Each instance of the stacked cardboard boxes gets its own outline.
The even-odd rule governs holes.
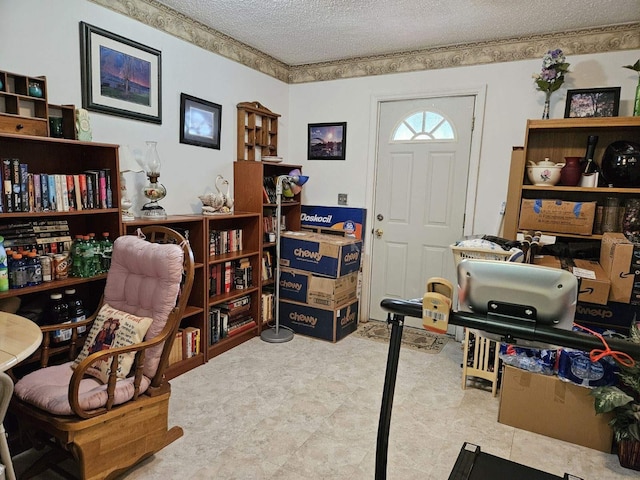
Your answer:
[[[309,232],[286,232],[281,236],[280,257],[281,266],[280,289],[280,324],[290,327],[297,333],[335,342],[356,330],[358,321],[358,300],[357,296],[358,274],[360,268],[362,248],[362,241],[357,239]]]

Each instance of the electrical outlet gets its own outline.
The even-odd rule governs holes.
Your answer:
[[[347,205],[347,194],[345,193],[339,193],[338,196],[338,205]]]

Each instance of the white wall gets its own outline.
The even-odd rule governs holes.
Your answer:
[[[524,144],[525,120],[542,116],[543,95],[534,89],[531,75],[539,71],[541,60],[533,60],[295,85],[288,85],[85,0],[0,0],[0,68],[15,73],[47,76],[50,102],[81,104],[79,22],[83,21],[162,51],[162,126],[91,112],[93,140],[130,146],[144,151],[144,140],[156,140],[163,165],[160,181],[168,188],[168,196],[162,203],[170,214],[200,212],[200,203],[197,197],[211,189],[218,173],[231,180],[236,148],[236,103],[256,100],[281,115],[279,129],[279,152],[289,163],[300,163],[312,179],[304,188],[303,201],[308,204],[337,205],[337,193],[349,193],[349,206],[372,208],[375,150],[375,100],[379,98],[429,95],[487,87],[478,169],[472,176],[477,185],[476,205],[472,233],[496,233],[499,222],[499,208],[506,195],[511,146]],[[622,86],[621,115],[630,115],[638,75],[620,67],[640,58],[640,50],[569,57],[571,73],[562,89],[552,97],[552,118],[563,117],[566,88],[587,88],[601,86]],[[182,92],[222,105],[221,151],[179,143],[179,97]],[[307,123],[347,121],[347,161],[307,161]],[[128,177],[129,191],[138,192],[143,180],[139,174],[133,187]],[[137,208],[145,199],[136,198]],[[473,211],[474,197],[469,200]]]
[[[232,163],[236,156],[236,103],[257,100],[277,113],[286,113],[288,109],[288,86],[284,83],[85,0],[0,0],[0,69],[19,74],[47,76],[49,103],[81,105],[79,22],[82,21],[162,51],[162,124],[158,125],[90,111],[93,141],[126,145],[144,152],[146,140],[156,140],[162,163],[160,182],[166,186],[169,195],[161,202],[169,214],[200,213],[201,204],[197,197],[213,188],[216,175],[220,174],[233,181]],[[221,149],[217,150],[179,143],[179,113],[181,92],[222,105]],[[127,176],[129,191],[137,195],[144,183],[144,174],[132,177]],[[279,136],[283,153],[287,147],[287,132],[284,128]],[[145,200],[140,194],[135,200],[136,207],[142,206]]]
[[[305,186],[306,204],[337,205],[337,193],[349,193],[349,206],[372,208],[376,144],[376,99],[383,98],[444,94],[451,92],[476,90],[486,85],[486,97],[477,176],[472,173],[472,181],[477,181],[477,190],[473,228],[466,233],[483,234],[496,234],[500,221],[499,208],[506,197],[509,165],[512,146],[523,145],[527,118],[540,119],[545,96],[534,88],[532,74],[540,71],[541,59],[437,70],[295,85],[290,86],[289,136],[290,140],[289,155],[292,161],[303,163],[303,171],[312,178]],[[640,56],[640,50],[589,55],[569,55],[570,71],[561,89],[553,94],[551,101],[551,118],[563,118],[567,89],[622,86],[620,116],[632,115],[634,92],[638,81],[636,73],[620,66],[634,63]],[[347,138],[346,161],[306,161],[306,129],[308,123],[337,122],[347,121]],[[372,215],[369,209],[368,226],[372,225]],[[470,198],[471,209],[475,198]]]

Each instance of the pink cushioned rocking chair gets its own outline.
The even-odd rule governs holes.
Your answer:
[[[21,431],[26,431],[34,445],[50,445],[55,447],[20,478],[29,478],[48,468],[53,459],[60,460],[60,447],[77,461],[82,479],[104,479],[113,478],[183,435],[183,430],[178,425],[168,430],[168,408],[171,385],[163,378],[170,351],[190,294],[194,276],[194,256],[188,241],[176,231],[162,226],[150,226],[140,229],[144,239],[131,234],[115,239],[112,261],[100,307],[106,303],[120,311],[140,317],[152,317],[152,322],[142,342],[91,353],[72,370],[71,362],[39,369],[18,380],[10,410],[17,416]],[[110,372],[106,384],[87,374],[89,368],[101,359],[110,363]],[[135,360],[128,376],[123,379],[116,378],[120,353],[135,353]],[[86,321],[88,331],[95,314]],[[86,324],[82,322],[71,326],[75,328]]]

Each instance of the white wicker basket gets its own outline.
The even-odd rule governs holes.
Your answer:
[[[507,261],[513,252],[497,250],[493,250],[478,248],[461,247],[454,245],[450,246],[454,257],[454,261],[456,266],[464,259],[475,259],[490,260]]]

